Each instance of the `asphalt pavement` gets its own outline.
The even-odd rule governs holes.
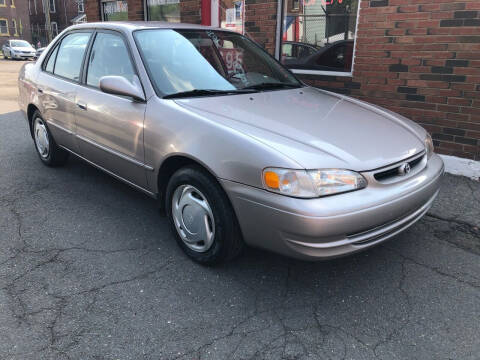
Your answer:
[[[403,234],[369,251],[333,261],[312,263],[293,260],[250,248],[236,261],[220,267],[203,267],[188,260],[176,245],[166,221],[157,210],[155,201],[73,157],[64,168],[46,168],[38,159],[24,119],[18,111],[0,115],[0,359],[274,359],[480,359],[480,183],[461,177],[445,175],[440,196],[427,216]]]

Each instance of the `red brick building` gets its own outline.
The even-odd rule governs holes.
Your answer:
[[[194,23],[218,26],[242,32],[256,41],[288,66],[306,83],[351,96],[380,105],[414,120],[429,130],[433,137],[437,152],[480,160],[480,0],[239,0],[86,0],[85,9],[88,21],[127,19],[132,20],[157,20]]]
[[[7,39],[22,39],[31,42],[32,40],[29,21],[27,4],[23,1],[13,0],[0,0],[0,48]]]
[[[84,0],[21,0],[28,8],[28,12],[30,20],[30,28],[34,45],[40,44],[42,46],[46,46],[50,41],[49,37],[53,38],[66,28],[85,19],[84,10]]]

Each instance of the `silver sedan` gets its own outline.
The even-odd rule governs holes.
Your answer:
[[[237,33],[196,25],[127,22],[123,23],[88,23],[68,28],[47,47],[37,62],[25,64],[19,76],[20,106],[26,117],[40,160],[48,166],[64,165],[70,153],[158,200],[169,220],[179,245],[189,257],[201,263],[210,264],[228,260],[238,255],[246,244],[304,259],[325,259],[353,253],[381,243],[411,226],[427,212],[438,193],[444,163],[434,152],[431,138],[423,128],[408,119],[384,109],[355,99],[307,86],[251,40]]]

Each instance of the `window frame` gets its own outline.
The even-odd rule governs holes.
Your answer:
[[[13,36],[18,37],[19,35],[19,33],[17,27],[18,23],[17,25],[17,20],[14,18],[12,18],[12,23],[13,29],[14,31]]]
[[[146,93],[142,80],[139,74],[137,63],[135,61],[130,42],[123,32],[111,29],[86,28],[84,29],[77,29],[69,31],[64,34],[54,43],[50,47],[47,54],[43,60],[41,66],[41,71],[46,74],[71,83],[80,86],[95,90],[101,93],[124,99],[126,97],[118,95],[105,93],[100,88],[86,84],[86,79],[88,67],[88,63],[87,59],[89,59],[95,38],[98,33],[113,33],[121,37],[125,44],[136,76],[137,76],[139,83],[145,96]],[[79,81],[60,76],[54,73],[56,65],[56,58],[53,69],[53,72],[46,71],[45,69],[50,58],[56,47],[61,45],[61,43],[66,36],[75,33],[81,33],[83,32],[92,33],[88,43],[81,63]],[[56,55],[58,55],[58,51]]]
[[[302,75],[314,75],[344,77],[353,77],[355,62],[356,50],[358,27],[360,16],[361,1],[359,1],[357,8],[357,12],[355,28],[355,33],[352,58],[352,64],[350,72],[319,70],[298,69],[292,68],[289,69],[292,73]],[[284,13],[285,5],[288,0],[279,0],[277,8],[277,20],[275,52],[275,57],[279,62],[281,58],[281,50],[283,43],[283,19],[286,14]]]
[[[41,69],[44,73],[62,80],[70,82],[74,84],[80,85],[83,78],[83,73],[85,58],[88,50],[91,45],[93,37],[95,33],[95,29],[91,28],[85,29],[78,29],[66,32],[65,34],[52,45],[48,51],[48,53],[43,60],[41,65]],[[55,49],[57,45],[60,46],[63,41],[67,36],[76,33],[92,33],[86,47],[80,67],[79,81],[64,77],[54,73],[55,72],[49,72],[45,70],[48,61],[52,53]],[[56,58],[55,61],[53,71],[55,71],[56,63]],[[58,51],[56,55],[58,57]]]
[[[53,38],[55,38],[59,34],[58,30],[58,26],[57,22],[53,21],[50,23],[51,31]],[[55,29],[55,33],[56,33],[54,36],[54,27]]]
[[[56,4],[55,0],[47,0],[49,5],[49,9],[50,13],[56,13]],[[52,11],[52,6],[51,6],[53,3],[53,9]]]
[[[7,0],[0,0],[0,7],[6,7],[7,6],[6,3]]]
[[[10,34],[8,20],[7,18],[0,18],[0,21],[5,21],[5,26],[0,26],[0,36],[10,36]],[[6,32],[4,32],[3,33],[2,28],[6,28]]]
[[[85,0],[78,0],[77,4],[78,8],[78,13],[83,13],[85,12],[84,1]],[[80,9],[81,7],[81,11]]]

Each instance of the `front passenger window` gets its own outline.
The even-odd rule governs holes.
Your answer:
[[[100,78],[104,76],[121,76],[127,79],[128,81],[133,82],[135,74],[127,48],[121,36],[109,33],[98,33],[96,37],[91,51],[87,73],[87,84],[95,87],[99,87]]]
[[[54,74],[75,81],[79,81],[81,67],[85,51],[91,35],[91,33],[85,32],[81,32],[77,33],[68,34],[62,41],[57,56],[54,70]]]

